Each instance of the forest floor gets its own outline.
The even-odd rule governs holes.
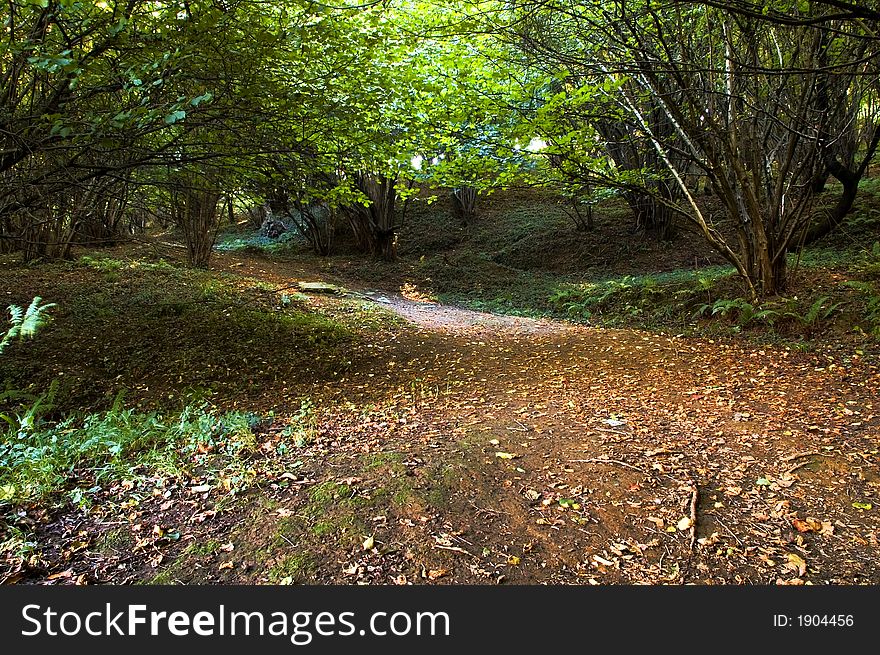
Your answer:
[[[855,346],[807,351],[730,339],[710,340],[629,329],[596,328],[550,320],[498,316],[437,304],[406,288],[375,289],[340,277],[316,260],[272,261],[244,253],[218,254],[210,277],[280,313],[287,303],[349,329],[342,346],[331,340],[287,340],[285,329],[260,333],[245,351],[234,350],[238,326],[191,325],[183,302],[181,323],[163,336],[147,323],[115,333],[100,347],[83,347],[88,333],[57,342],[64,307],[87,298],[108,275],[126,299],[138,291],[137,276],[90,266],[49,267],[33,273],[8,266],[0,275],[18,303],[39,292],[60,306],[52,328],[10,354],[32,379],[83,378],[71,391],[81,405],[126,387],[126,401],[154,407],[188,375],[210,388],[212,405],[258,412],[248,488],[236,493],[193,469],[183,476],[153,474],[146,485],[124,479],[92,489],[89,504],[39,501],[17,505],[5,515],[7,531],[22,535],[18,549],[6,548],[1,573],[5,582],[64,584],[182,583],[291,584],[880,584],[876,555],[880,536],[879,360]],[[225,352],[222,366],[200,368],[192,359],[170,363],[144,350],[151,346],[173,350],[179,340],[192,339],[208,363],[212,349]],[[280,448],[305,397],[313,408],[307,434],[294,448]],[[343,293],[302,293],[298,281],[336,283]],[[138,253],[108,252],[135,265]],[[292,325],[291,334],[314,328]]]

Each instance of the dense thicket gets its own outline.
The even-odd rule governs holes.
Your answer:
[[[186,239],[191,265],[207,266],[221,216],[272,214],[293,224],[320,254],[330,253],[340,230],[350,230],[364,251],[392,260],[406,203],[421,185],[447,190],[463,223],[479,220],[480,194],[492,188],[519,184],[549,188],[567,202],[579,229],[591,229],[591,202],[605,194],[620,194],[631,207],[633,230],[652,230],[662,239],[674,238],[676,227],[692,226],[737,269],[752,295],[771,295],[785,286],[787,253],[836,229],[856,201],[857,188],[880,142],[877,96],[880,11],[872,3],[655,0],[551,0],[400,2],[331,7],[320,3],[195,0],[188,2],[11,0],[2,7],[4,30],[0,38],[0,248],[20,251],[25,259],[67,256],[73,244],[111,242],[152,222],[177,225]],[[829,177],[840,182],[840,196],[824,214],[814,210]]]

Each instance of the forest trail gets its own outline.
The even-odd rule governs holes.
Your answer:
[[[499,335],[512,334],[559,334],[572,331],[574,327],[559,321],[495,314],[467,309],[430,301],[412,300],[398,293],[377,292],[368,290],[361,293],[394,313],[419,327],[440,332],[460,333],[478,331]]]
[[[753,346],[744,339],[721,341],[490,314],[429,302],[412,288],[376,289],[345,277],[320,260],[277,261],[220,253],[199,290],[221,283],[237,291],[239,312],[259,308],[262,323],[233,323],[226,300],[192,301],[188,295],[162,313],[143,303],[135,265],[130,285],[115,291],[138,330],[118,330],[118,345],[52,353],[65,377],[81,371],[83,357],[112,357],[107,389],[128,388],[146,400],[178,390],[184,376],[211,387],[212,406],[257,414],[247,490],[237,493],[195,470],[130,499],[124,486],[114,485],[92,508],[37,513],[36,542],[45,543],[38,562],[8,575],[33,582],[285,584],[880,584],[875,552],[880,545],[880,414],[878,361],[847,349],[803,352],[789,346]],[[115,279],[115,271],[78,267],[53,272],[59,307],[70,305],[91,286]],[[299,282],[328,283],[346,289],[344,293],[301,293]],[[326,317],[341,340],[309,342]],[[170,285],[181,273],[167,265],[150,278]]]
[[[560,334],[576,330],[578,326],[554,320],[495,314],[457,307],[427,300],[408,297],[399,291],[370,288],[355,280],[339,277],[334,271],[310,266],[306,263],[286,262],[268,263],[259,259],[249,259],[231,255],[218,255],[216,259],[218,266],[231,273],[247,275],[285,287],[296,288],[294,282],[328,282],[338,287],[342,293],[352,293],[389,310],[404,319],[422,328],[439,332],[458,333],[476,330],[497,335],[512,334]]]
[[[432,569],[439,582],[701,582],[709,584],[742,581],[797,584],[845,579],[877,583],[880,575],[854,544],[878,542],[877,512],[863,509],[878,490],[876,385],[880,379],[875,363],[853,358],[676,337],[633,330],[603,329],[554,321],[495,315],[405,297],[401,292],[369,289],[298,264],[290,271],[286,263],[270,272],[268,280],[317,279],[339,283],[409,323],[384,345],[378,366],[351,371],[332,388],[337,404],[374,402],[381,417],[365,424],[339,413],[325,424],[340,444],[355,437],[358,448],[375,449],[405,463],[378,468],[379,478],[355,467],[343,479],[356,478],[370,496],[382,487],[382,476],[410,476],[384,536],[421,563],[421,582]],[[314,580],[390,582],[412,563],[360,553],[355,544],[346,574],[321,569]],[[246,261],[243,274],[260,273]]]

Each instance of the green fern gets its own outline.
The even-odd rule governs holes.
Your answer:
[[[48,322],[49,318],[47,310],[55,305],[54,303],[42,304],[42,297],[36,296],[25,311],[15,304],[9,307],[11,326],[0,341],[0,354],[12,340],[32,338],[40,328]]]
[[[753,322],[763,322],[771,326],[779,316],[779,312],[771,309],[763,309],[752,304],[742,298],[720,299],[711,304],[702,304],[694,314],[694,318],[711,313],[712,316],[719,315],[723,317],[735,315],[736,322],[741,328]]]
[[[844,282],[842,286],[848,287],[860,292],[865,295],[865,317],[872,325],[876,326],[880,325],[880,294],[873,283],[858,281],[855,280]]]
[[[825,308],[825,303],[829,300],[829,296],[821,296],[813,303],[806,313],[802,315],[796,312],[788,312],[784,315],[793,318],[805,326],[814,326],[827,319],[840,307],[842,303],[835,303]]]

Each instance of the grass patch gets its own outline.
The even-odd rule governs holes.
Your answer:
[[[38,396],[58,379],[57,407],[105,409],[122,388],[141,406],[184,406],[194,395],[216,394],[237,400],[257,398],[282,380],[288,385],[332,379],[343,374],[351,364],[349,350],[356,332],[335,319],[306,309],[302,302],[280,303],[273,293],[255,287],[245,278],[158,264],[83,257],[76,263],[44,265],[37,273],[4,280],[12,272],[0,271],[0,284],[16,291],[9,301],[20,303],[36,294],[55,304],[51,322],[34,342],[10,344],[0,361],[0,378],[6,385]],[[106,280],[107,270],[120,277],[115,282]]]
[[[93,546],[94,550],[100,553],[112,555],[128,550],[133,546],[134,540],[129,530],[124,528],[118,528],[109,530],[101,535],[95,542]]]
[[[73,415],[56,422],[45,421],[34,411],[15,416],[3,415],[7,427],[0,437],[0,501],[13,504],[32,502],[62,496],[75,504],[86,507],[91,504],[91,496],[110,484],[122,480],[146,482],[148,478],[201,475],[211,483],[235,490],[246,488],[253,478],[249,460],[256,450],[256,441],[251,429],[254,423],[252,416],[238,412],[214,413],[205,406],[191,406],[176,414],[146,413],[122,408],[119,402],[109,411],[81,415]]]
[[[694,315],[705,305],[739,290],[733,268],[717,266],[696,271],[676,271],[654,275],[628,276],[585,283],[560,285],[549,298],[557,314],[578,321],[588,321],[610,326],[631,325],[649,326],[659,324],[685,326],[693,321]]]
[[[344,484],[328,481],[316,485],[311,488],[308,493],[310,501],[310,508],[318,511],[322,511],[328,509],[332,506],[339,504],[347,504],[355,495],[354,487]]]
[[[433,482],[431,487],[425,495],[425,502],[436,509],[442,509],[448,506],[450,499],[460,484],[460,465],[454,464],[438,464],[433,469],[430,477]]]
[[[305,577],[316,568],[314,560],[308,553],[297,553],[284,556],[270,567],[267,572],[269,581],[275,584],[284,582],[289,584]]]
[[[358,510],[371,504],[371,500],[357,494],[352,486],[331,481],[327,481],[313,486],[308,493],[308,501],[295,516],[286,517],[278,521],[275,530],[275,535],[271,543],[274,548],[301,542],[304,536],[307,543],[310,538],[332,538],[340,543],[353,544],[358,540],[357,533],[362,531],[363,523],[358,516]]]
[[[185,570],[184,563],[185,558],[181,556],[173,562],[161,569],[152,577],[139,581],[139,584],[148,585],[167,585],[184,584],[184,581],[180,579],[181,573]]]
[[[401,474],[406,471],[403,462],[403,458],[400,453],[388,451],[390,452],[382,452],[372,453],[364,456],[364,470],[369,471],[374,471],[378,469],[384,469],[396,474]]]
[[[207,540],[207,541],[199,543],[194,542],[188,545],[184,551],[184,555],[195,557],[204,558],[212,556],[218,552],[221,545],[219,541],[212,539]]]
[[[224,252],[275,255],[293,252],[308,246],[306,240],[294,229],[289,229],[276,238],[270,238],[262,235],[256,230],[249,228],[242,230],[237,225],[223,230],[218,235],[214,247],[217,252]]]

